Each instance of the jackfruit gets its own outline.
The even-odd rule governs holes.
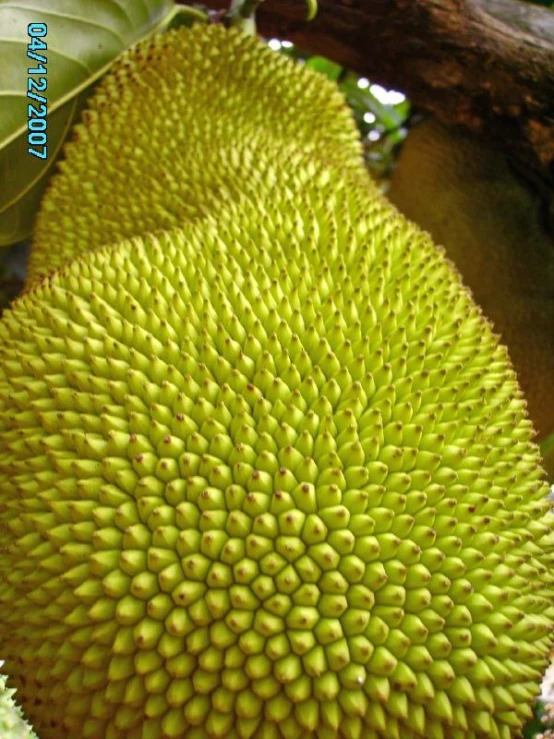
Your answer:
[[[190,223],[180,232],[130,242],[77,259],[19,299],[0,324],[0,625],[0,648],[22,704],[42,739],[66,737],[437,737],[513,737],[527,716],[552,642],[552,521],[530,423],[506,355],[450,267],[425,237],[384,206],[368,219],[359,211],[351,215],[360,242],[348,265],[343,257],[328,260],[323,249],[311,250],[311,235],[298,237],[295,257],[260,226],[256,243],[235,223]],[[341,244],[338,231],[327,234],[330,254]]]
[[[388,195],[404,214],[430,232],[435,242],[445,246],[447,255],[455,262],[476,300],[493,323],[507,345],[528,403],[530,414],[542,438],[554,431],[554,394],[551,387],[554,374],[554,241],[541,222],[540,203],[510,169],[504,156],[471,137],[446,128],[431,118],[413,129],[402,150]],[[551,466],[554,473],[554,457]]]
[[[352,116],[336,86],[319,75],[270,50],[254,38],[216,25],[183,29],[151,38],[124,55],[99,87],[65,151],[59,174],[53,178],[37,219],[29,269],[29,281],[59,266],[75,255],[131,236],[179,225],[185,219],[198,218],[224,209],[227,201],[240,195],[256,200],[269,184],[288,170],[287,188],[297,192],[296,162],[289,159],[301,155],[308,161],[319,160],[366,179],[360,141]]]
[[[41,738],[230,739],[464,739],[516,737],[527,718],[552,646],[554,537],[548,492],[526,407],[506,352],[441,251],[379,195],[346,143],[326,151],[290,130],[273,146],[271,134],[250,159],[247,141],[227,166],[228,181],[212,168],[213,208],[176,212],[167,224],[156,221],[155,199],[137,189],[136,198],[152,209],[139,228],[155,232],[127,240],[84,207],[65,248],[64,266],[32,284],[0,321],[0,653],[19,699]],[[239,67],[244,47],[252,60],[269,52],[232,34]],[[232,105],[218,120],[222,130],[240,117]],[[160,160],[169,139],[151,134]],[[346,112],[344,141],[353,141]],[[205,141],[207,162],[218,158]],[[210,90],[208,69],[201,81]]]

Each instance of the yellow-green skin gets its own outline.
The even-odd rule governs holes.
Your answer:
[[[507,739],[517,736],[529,715],[550,650],[554,605],[552,516],[531,424],[508,357],[448,262],[423,233],[397,214],[349,159],[350,134],[327,156],[291,132],[273,145],[270,133],[251,159],[246,139],[223,169],[230,178],[217,181],[217,154],[206,153],[214,207],[181,216],[180,228],[90,251],[29,288],[0,322],[0,650],[19,700],[41,739],[224,739]],[[70,230],[65,254],[85,250],[87,232],[94,248],[110,241],[103,219],[95,224],[86,208],[73,213],[73,227],[82,215],[84,231]],[[207,29],[181,32],[179,50],[223,47],[232,37],[238,67],[242,59],[241,37]],[[234,104],[218,124],[236,132],[249,111]],[[246,40],[248,67],[272,58],[264,48]],[[189,92],[209,86],[206,69]],[[154,203],[137,183],[136,199]],[[155,145],[164,158],[167,136]],[[163,61],[166,71],[184,65]],[[145,122],[155,141],[155,123]]]
[[[53,178],[37,219],[27,281],[64,264],[71,257],[128,237],[179,226],[185,221],[227,213],[229,203],[240,197],[262,202],[258,211],[262,216],[264,200],[282,196],[284,186],[296,199],[303,186],[295,175],[299,157],[307,162],[330,165],[369,184],[363,163],[361,145],[353,118],[336,86],[319,75],[275,53],[255,39],[219,26],[191,28],[158,36],[122,56],[97,90],[65,150],[59,174]]]

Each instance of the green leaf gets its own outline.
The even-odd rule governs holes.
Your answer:
[[[395,110],[393,106],[385,105],[378,100],[372,93],[367,90],[362,90],[351,88],[347,93],[347,98],[349,103],[353,108],[373,113],[378,121],[387,129],[392,129],[397,127],[402,124],[403,119]]]
[[[29,236],[39,201],[67,133],[78,112],[82,108],[91,84],[104,73],[119,54],[145,36],[164,26],[174,13],[174,0],[49,0],[45,10],[34,0],[10,0],[0,5],[0,68],[2,72],[0,86],[1,111],[0,120],[0,181],[7,183],[0,193],[0,246],[5,246]],[[36,101],[27,98],[27,77],[38,80],[43,76],[47,78],[48,124],[48,159],[42,160],[28,153],[27,132],[28,105]],[[36,48],[34,53],[47,56],[46,74],[28,75],[28,68],[34,68],[40,63],[26,55],[30,39],[27,26],[32,23],[47,23],[46,52]]]
[[[0,246],[6,246],[23,240],[29,235],[43,193],[53,170],[53,165],[57,158],[68,131],[87,98],[89,90],[87,89],[53,112],[48,118],[48,159],[44,161],[28,154],[28,143],[25,135],[16,138],[0,151],[0,181],[5,183],[0,195]]]
[[[305,66],[323,74],[333,81],[336,81],[342,73],[343,68],[339,65],[322,56],[313,56],[306,61]]]

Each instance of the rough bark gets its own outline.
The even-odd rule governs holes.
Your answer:
[[[320,0],[317,18],[311,23],[304,22],[305,6],[302,0],[266,0],[258,9],[258,25],[262,34],[291,40],[309,51],[322,54],[384,85],[404,91],[415,104],[429,111],[446,124],[457,124],[473,132],[487,135],[525,167],[529,168],[551,186],[554,182],[554,11],[519,0]],[[225,0],[207,0],[212,7],[227,5]]]

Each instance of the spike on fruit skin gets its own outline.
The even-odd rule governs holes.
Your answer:
[[[0,650],[19,700],[43,739],[70,737],[288,737],[413,739],[454,736],[517,736],[531,704],[551,646],[554,540],[538,453],[528,434],[523,401],[505,352],[450,266],[425,235],[398,216],[363,175],[347,115],[326,83],[273,58],[259,43],[211,27],[200,32],[184,30],[137,47],[105,82],[79,134],[86,142],[107,136],[105,106],[130,80],[151,109],[153,90],[162,97],[186,81],[182,115],[166,116],[178,137],[186,130],[186,159],[194,169],[180,172],[178,141],[144,117],[150,152],[175,164],[148,184],[145,208],[136,202],[113,235],[157,231],[99,250],[106,232],[90,223],[90,244],[78,242],[87,218],[67,230],[69,253],[90,251],[30,288],[0,320]],[[225,89],[229,99],[214,130],[200,114],[212,87]],[[233,76],[266,80],[252,109],[245,109]],[[61,194],[72,180],[71,167],[88,161],[77,140],[56,185]],[[107,153],[101,163],[116,190],[127,140],[119,137],[116,166]],[[233,64],[227,88],[218,77],[215,53]],[[284,107],[310,79],[307,97],[299,96],[295,121]],[[178,230],[160,232],[159,213],[180,219]],[[260,110],[280,125],[262,136]],[[42,225],[55,215],[54,186]],[[130,161],[147,155],[140,136]],[[323,108],[325,127],[310,130]],[[153,192],[176,196],[160,205]]]

